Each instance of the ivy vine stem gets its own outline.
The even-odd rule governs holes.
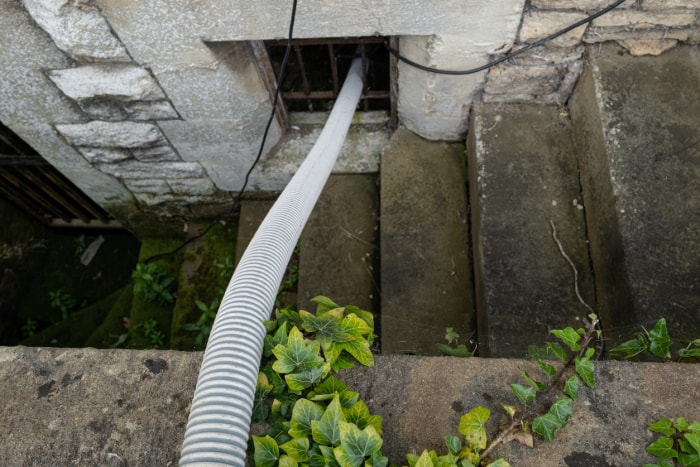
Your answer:
[[[502,430],[499,434],[486,448],[479,456],[484,459],[488,457],[498,445],[502,444],[516,428],[539,413],[541,406],[548,401],[552,391],[561,380],[566,371],[571,368],[577,358],[581,358],[589,347],[593,339],[597,332],[598,319],[592,314],[591,321],[587,325],[585,333],[582,337],[581,348],[577,353],[573,353],[557,373],[549,381],[544,392],[543,391],[536,401],[520,415],[513,418],[510,424]]]

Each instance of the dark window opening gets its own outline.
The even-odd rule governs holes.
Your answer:
[[[107,212],[89,198],[69,180],[54,168],[25,142],[0,122],[0,195],[27,213],[49,226],[84,227],[120,227]]]
[[[353,58],[359,55],[363,63],[363,76],[364,88],[358,109],[362,111],[392,111],[392,74],[389,53],[384,44],[386,38],[376,37],[353,38],[299,39],[293,41],[293,48],[287,66],[287,70],[281,91],[281,96],[287,111],[327,111],[331,109],[340,90]],[[276,83],[287,46],[287,40],[264,41],[264,52],[268,57],[270,66],[267,73],[272,72],[275,76],[266,78],[268,85]]]

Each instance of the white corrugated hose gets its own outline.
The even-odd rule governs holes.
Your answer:
[[[244,254],[228,286],[217,314],[204,355],[193,399],[181,454],[180,466],[212,466],[219,465],[244,466],[255,390],[266,330],[262,321],[269,319],[283,274],[306,222],[331,172],[345,139],[363,88],[360,59],[355,59],[329,117],[319,138],[290,182],[281,194],[256,233]]]

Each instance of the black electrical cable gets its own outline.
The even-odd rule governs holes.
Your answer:
[[[516,56],[542,45],[585,24],[589,23],[620,5],[627,0],[618,0],[609,6],[590,16],[527,46],[481,66],[467,70],[447,70],[427,67],[411,60],[403,56],[395,49],[391,47],[385,41],[385,44],[391,54],[401,61],[411,66],[430,73],[450,75],[468,75],[483,71],[501,63],[511,59]]]
[[[217,225],[224,223],[228,219],[232,217],[241,200],[245,190],[249,182],[250,176],[260,160],[262,156],[271,125],[274,120],[280,93],[285,76],[289,57],[292,49],[293,33],[298,0],[293,0],[292,10],[289,25],[287,45],[281,66],[272,103],[272,109],[266,125],[257,155],[245,176],[242,187],[236,196],[232,206],[227,215],[213,222],[199,234],[188,239],[175,249],[171,251],[154,255],[144,260],[143,263],[148,263],[174,254],[181,250],[190,243],[204,236]]]

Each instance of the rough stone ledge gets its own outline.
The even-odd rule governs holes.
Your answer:
[[[177,463],[202,354],[171,351],[150,351],[0,347],[0,440],[0,466],[30,465],[38,467],[62,465],[111,466],[165,466]],[[700,365],[646,364],[610,361],[596,363],[596,390],[582,388],[567,429],[560,431],[552,444],[536,439],[534,450],[511,443],[498,449],[514,466],[639,465],[653,460],[643,449],[654,437],[645,427],[662,416],[700,420],[700,406],[695,402],[700,381]],[[444,452],[444,435],[456,434],[460,415],[479,404],[492,409],[489,433],[506,420],[498,402],[514,403],[506,384],[520,380],[520,368],[529,369],[531,363],[520,360],[482,359],[462,359],[442,357],[379,356],[374,368],[357,368],[341,374],[341,378],[360,393],[373,412],[383,416],[384,441],[383,451],[393,461],[405,464],[404,453],[434,448]]]

